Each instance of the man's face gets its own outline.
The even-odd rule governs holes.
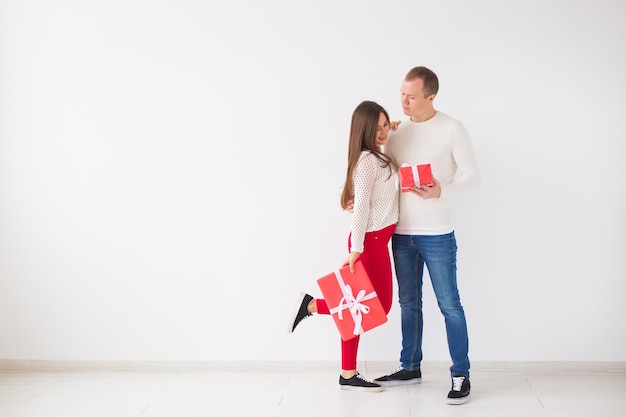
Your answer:
[[[404,80],[401,86],[401,102],[404,113],[410,117],[417,117],[430,109],[434,98],[434,94],[428,97],[424,97],[423,91],[423,80],[418,78],[417,78],[410,81]]]

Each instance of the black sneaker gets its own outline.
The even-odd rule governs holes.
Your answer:
[[[313,298],[311,295],[305,293],[301,293],[299,297],[297,307],[293,314],[288,327],[288,333],[292,333],[295,329],[298,324],[304,319],[313,315],[308,310],[308,305]]]
[[[406,370],[400,367],[398,370],[388,375],[383,376],[375,379],[374,381],[381,384],[383,386],[393,386],[404,385],[417,384],[421,383],[421,370],[417,370],[413,371]]]
[[[366,380],[357,372],[352,378],[347,379],[340,375],[339,380],[340,388],[343,390],[354,390],[372,392],[381,392],[383,389],[381,385]]]
[[[469,399],[470,395],[470,380],[462,375],[454,375],[452,378],[452,388],[447,397],[447,403],[450,404],[457,405],[466,403]]]

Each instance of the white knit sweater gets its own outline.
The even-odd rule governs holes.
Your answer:
[[[393,158],[399,166],[405,163],[413,165],[430,163],[434,178],[440,182],[442,190],[440,198],[424,199],[411,192],[402,192],[400,196],[400,215],[395,234],[436,235],[448,233],[454,230],[453,215],[453,200],[460,194],[474,190],[479,186],[481,179],[469,135],[461,122],[441,112],[437,112],[435,116],[425,122],[414,122],[409,119],[403,120],[397,131],[391,132],[384,151]]]

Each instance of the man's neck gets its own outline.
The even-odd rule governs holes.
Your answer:
[[[428,120],[435,116],[437,112],[434,108],[432,108],[427,111],[426,111],[422,114],[416,116],[412,116],[411,115],[410,120],[414,122],[423,122]]]

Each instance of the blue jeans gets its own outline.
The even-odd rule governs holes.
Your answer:
[[[449,351],[452,360],[451,375],[461,374],[469,378],[468,336],[466,320],[457,287],[456,272],[456,259],[457,247],[454,232],[448,234],[435,236],[394,234],[392,238],[392,249],[399,290],[399,301],[401,309],[402,345],[400,364],[405,370],[419,370],[422,359],[422,345],[423,327],[422,296],[424,264],[427,267],[440,311],[444,315]]]

